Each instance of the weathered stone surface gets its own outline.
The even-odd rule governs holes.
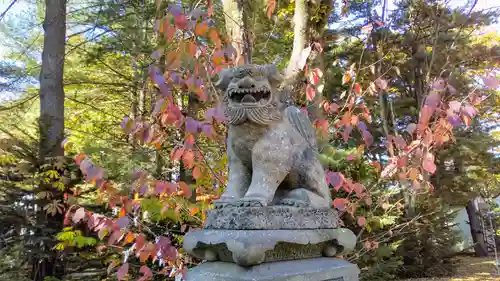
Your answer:
[[[242,267],[232,263],[220,262],[206,262],[188,271],[185,277],[187,281],[358,281],[359,270],[357,266],[344,260],[331,258],[318,258],[314,259],[287,261],[261,264],[251,267]]]
[[[331,195],[325,178],[324,171],[317,157],[316,133],[307,115],[294,106],[284,102],[284,93],[277,89],[277,85],[282,79],[275,66],[246,65],[221,71],[220,80],[217,84],[224,92],[225,111],[229,125],[227,147],[229,172],[227,185],[225,191],[215,203],[216,207],[235,206],[246,207],[253,206],[282,205],[300,207],[327,208],[332,206]]]
[[[288,260],[316,258],[314,257],[342,255],[351,251],[355,246],[356,236],[348,229],[336,228],[338,229],[294,230],[200,230],[188,232],[184,238],[184,248],[186,252],[201,259],[211,261],[220,261],[233,262],[243,266],[249,266],[269,262]]]
[[[269,206],[265,207],[229,207],[211,210],[207,212],[207,218],[205,224],[206,229],[246,230],[273,229],[327,229],[339,227],[339,218],[336,210],[329,208],[316,209],[310,208],[300,208],[284,206]]]

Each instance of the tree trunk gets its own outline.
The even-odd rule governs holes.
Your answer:
[[[233,47],[237,50],[236,64],[251,64],[252,60],[252,48],[251,35],[249,29],[249,15],[248,11],[250,3],[243,0],[225,0],[223,3],[223,8],[225,15],[225,22],[228,35],[231,40]]]
[[[66,0],[45,0],[44,43],[42,55],[42,64],[40,76],[40,112],[39,127],[40,133],[39,156],[40,164],[53,163],[54,157],[64,156],[64,149],[60,146],[64,136],[64,101],[65,97],[63,85],[64,62],[65,56],[66,16]],[[33,255],[31,260],[32,266],[31,278],[35,281],[43,281],[48,277],[62,278],[64,274],[64,266],[56,251],[53,251],[54,237],[63,227],[63,214],[57,214],[53,216],[47,215],[43,209],[37,213],[37,224],[34,235],[44,243],[37,245],[39,255]],[[51,184],[40,183],[39,189],[51,191],[54,199],[63,200],[61,192],[53,188]],[[45,199],[36,202],[40,209],[48,203]]]
[[[65,24],[66,16],[66,0],[46,0],[46,5],[45,18],[43,26],[45,32],[44,42],[44,46],[42,54],[42,66],[40,76],[40,115],[39,124],[40,134],[39,157],[42,164],[46,157],[64,156],[64,151],[60,144],[64,137],[64,101],[63,76],[65,52],[65,40],[66,28]]]
[[[467,205],[466,210],[468,215],[471,233],[473,239],[474,245],[475,255],[479,257],[488,257],[488,252],[487,247],[485,243],[484,235],[481,228],[481,223],[478,218],[480,214],[478,209],[476,207],[474,200],[470,200]]]

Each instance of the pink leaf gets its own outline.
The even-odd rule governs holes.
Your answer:
[[[130,222],[130,219],[126,215],[121,217],[117,220],[116,224],[117,224],[119,228],[124,228],[128,226]]]
[[[450,101],[449,103],[449,107],[455,112],[459,112],[461,107],[461,103],[457,101]]]
[[[463,112],[469,117],[473,118],[477,113],[477,111],[475,107],[469,104],[465,105],[467,106],[464,106]]]
[[[434,162],[434,155],[430,153],[427,153],[424,158],[423,161],[422,166],[424,169],[425,170],[432,174],[434,174],[437,168]]]
[[[123,280],[128,273],[129,268],[129,264],[128,263],[124,263],[117,271],[117,279],[119,280]]]
[[[319,82],[319,81],[323,75],[323,72],[318,68],[314,68],[310,73],[310,80],[313,85],[317,85]]]
[[[342,174],[338,172],[328,172],[327,175],[327,182],[332,185],[335,189],[337,192],[343,184],[344,180],[344,178]]]
[[[74,223],[77,223],[82,220],[85,216],[85,209],[83,208],[79,208],[74,214],[72,219]]]
[[[156,195],[159,195],[163,193],[164,191],[165,193],[166,186],[166,182],[160,181],[162,182],[158,182],[155,187],[155,191]]]
[[[308,101],[312,101],[314,99],[316,92],[314,88],[310,85],[307,85],[306,90],[306,96]]]
[[[351,161],[355,159],[355,155],[356,154],[353,153],[349,154],[346,158],[347,161]]]
[[[353,185],[354,191],[355,191],[357,195],[359,195],[363,194],[363,193],[365,189],[365,187],[360,183],[356,183]]]
[[[389,164],[385,167],[381,173],[381,177],[384,178],[390,177],[394,175],[396,173],[397,169],[397,160],[395,161],[391,160]]]
[[[109,245],[112,245],[120,241],[124,234],[124,233],[118,230],[116,231],[114,231],[112,235],[109,237],[108,242]]]
[[[372,145],[373,143],[373,137],[369,131],[365,130],[362,132],[362,136],[366,146],[368,147]]]
[[[488,89],[493,90],[497,89],[499,86],[499,81],[493,73],[490,73],[490,74],[482,78],[485,85]]]
[[[197,133],[198,131],[199,126],[199,122],[190,117],[188,117],[185,122],[186,126],[186,132],[193,133]]]
[[[144,265],[140,268],[140,273],[143,273],[143,276],[137,281],[144,281],[152,279],[153,276],[152,272],[148,266]]]
[[[343,211],[345,210],[345,206],[347,202],[348,201],[344,198],[335,198],[333,202],[334,207],[338,209],[339,211]]]
[[[343,139],[346,143],[349,139],[349,137],[352,131],[352,126],[350,125],[346,125],[344,130],[342,134],[343,138]]]
[[[202,132],[209,138],[211,138],[215,137],[216,134],[212,125],[213,124],[203,124],[202,128]]]
[[[360,216],[359,218],[358,216],[358,225],[363,226],[365,225],[366,221],[365,217],[364,216]]]
[[[381,90],[386,90],[388,86],[388,85],[387,81],[384,79],[379,78],[375,80],[375,85]]]

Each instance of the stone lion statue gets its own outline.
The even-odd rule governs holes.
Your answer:
[[[228,184],[225,191],[215,203],[216,209],[228,206],[255,207],[273,205],[283,205],[299,207],[326,208],[332,205],[329,188],[326,182],[323,169],[316,156],[318,150],[315,132],[307,115],[298,109],[283,91],[277,89],[283,78],[274,65],[245,65],[239,67],[222,70],[216,86],[224,92],[223,99],[229,127],[227,145],[229,172]]]

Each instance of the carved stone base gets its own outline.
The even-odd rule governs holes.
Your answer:
[[[310,208],[300,208],[281,206],[269,206],[265,207],[227,207],[219,209],[214,209],[207,212],[207,218],[205,224],[205,229],[234,229],[243,230],[276,229],[323,229],[338,228],[340,220],[336,210],[329,208],[320,209]]]
[[[316,258],[310,259],[267,263],[249,267],[242,267],[232,263],[222,262],[206,262],[196,267],[189,270],[186,275],[186,281],[359,281],[358,275],[360,271],[357,266],[344,260],[331,258]]]
[[[321,229],[275,230],[198,230],[188,232],[184,238],[184,248],[186,252],[203,260],[232,262],[242,266],[249,266],[269,262],[314,258],[323,256],[332,257],[345,254],[351,251],[355,247],[356,239],[355,235],[348,229],[336,228],[338,229]]]

